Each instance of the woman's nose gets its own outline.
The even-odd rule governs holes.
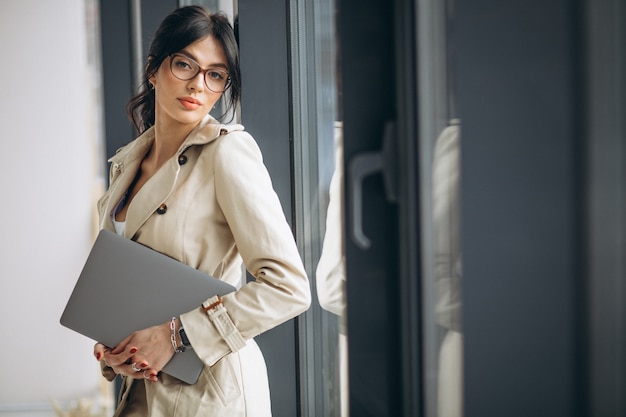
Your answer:
[[[188,84],[190,88],[196,91],[203,91],[203,90],[205,86],[205,76],[204,74],[201,70],[195,77],[191,78],[188,82],[190,84]]]

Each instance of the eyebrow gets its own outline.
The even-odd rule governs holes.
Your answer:
[[[181,50],[175,53],[184,55],[193,60],[200,66],[196,57],[192,54],[184,50]],[[226,69],[224,70],[228,71],[228,67],[226,64],[220,63],[214,63],[216,64],[211,64],[207,67],[210,68],[217,68],[215,67]]]

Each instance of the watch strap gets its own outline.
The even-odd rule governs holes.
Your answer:
[[[181,342],[184,347],[189,347],[192,345],[191,344],[182,325],[181,326],[178,331]]]

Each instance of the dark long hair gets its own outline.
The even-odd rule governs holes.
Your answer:
[[[221,99],[226,100],[224,116],[230,110],[234,110],[239,100],[241,92],[241,82],[238,47],[234,32],[226,15],[220,12],[216,13],[211,13],[199,6],[186,6],[177,9],[168,15],[161,23],[157,29],[150,44],[148,55],[148,62],[145,68],[138,94],[130,99],[126,107],[127,115],[138,131],[142,132],[155,124],[155,92],[150,87],[149,78],[155,74],[165,59],[170,55],[183,49],[192,43],[207,36],[211,36],[220,43],[226,56],[231,85],[228,90],[224,92]]]

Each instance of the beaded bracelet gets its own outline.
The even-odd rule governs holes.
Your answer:
[[[176,337],[176,317],[172,317],[170,324],[171,336],[171,342],[175,353],[181,353],[185,351],[185,347],[184,346],[180,346],[180,348],[177,344]]]

